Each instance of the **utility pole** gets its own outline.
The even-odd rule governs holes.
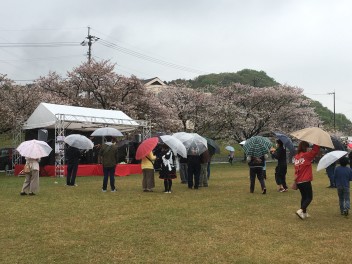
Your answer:
[[[90,65],[91,61],[91,47],[94,42],[99,40],[99,38],[94,36],[90,35],[90,27],[88,27],[88,34],[86,38],[88,41],[85,40],[81,42],[81,45],[84,46],[88,45],[88,50],[87,54],[88,58],[88,62]]]
[[[335,126],[336,122],[334,121],[336,121],[335,114],[335,91],[327,94],[332,95],[333,95],[333,121],[334,131],[336,131],[336,127]]]

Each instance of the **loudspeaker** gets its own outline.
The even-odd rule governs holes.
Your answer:
[[[45,141],[46,142],[48,138],[48,130],[44,129],[39,129],[38,132],[38,140],[43,141]]]

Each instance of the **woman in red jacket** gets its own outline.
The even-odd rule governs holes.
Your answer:
[[[301,219],[305,219],[308,215],[307,212],[307,208],[311,202],[313,198],[313,193],[311,181],[313,180],[312,163],[314,159],[320,151],[320,147],[316,145],[313,145],[313,148],[308,152],[309,143],[305,141],[301,141],[298,147],[297,153],[294,157],[295,177],[295,181],[299,190],[301,194],[301,207],[296,213]]]

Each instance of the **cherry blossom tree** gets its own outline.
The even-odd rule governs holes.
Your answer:
[[[260,88],[253,87],[246,85],[236,84],[230,87],[219,88],[216,92],[217,100],[221,106],[216,111],[219,118],[214,120],[215,122],[214,126],[218,127],[219,131],[223,138],[230,138],[238,142],[259,134],[269,133],[275,131],[280,131],[288,133],[300,128],[310,126],[318,126],[319,120],[313,108],[309,107],[310,103],[302,94],[302,89],[286,86],[280,86]]]
[[[207,117],[206,119],[207,110],[212,103],[210,94],[206,94],[196,90],[182,86],[170,86],[167,88],[162,90],[158,95],[161,104],[172,114],[169,118],[170,127],[172,132],[181,131],[192,131],[200,133],[206,131],[209,123]]]
[[[12,81],[8,79],[2,74],[0,77],[0,99],[3,103],[0,109],[0,117],[2,121],[0,124],[0,132],[5,132],[14,129],[18,125],[24,122],[31,114],[34,110],[45,97],[50,97],[50,95],[41,93],[32,85],[17,85]]]

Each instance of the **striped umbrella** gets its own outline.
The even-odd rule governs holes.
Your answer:
[[[267,138],[260,136],[255,136],[246,140],[245,144],[243,146],[244,151],[247,156],[257,157],[259,158],[268,153],[270,148],[273,146],[272,142]]]

